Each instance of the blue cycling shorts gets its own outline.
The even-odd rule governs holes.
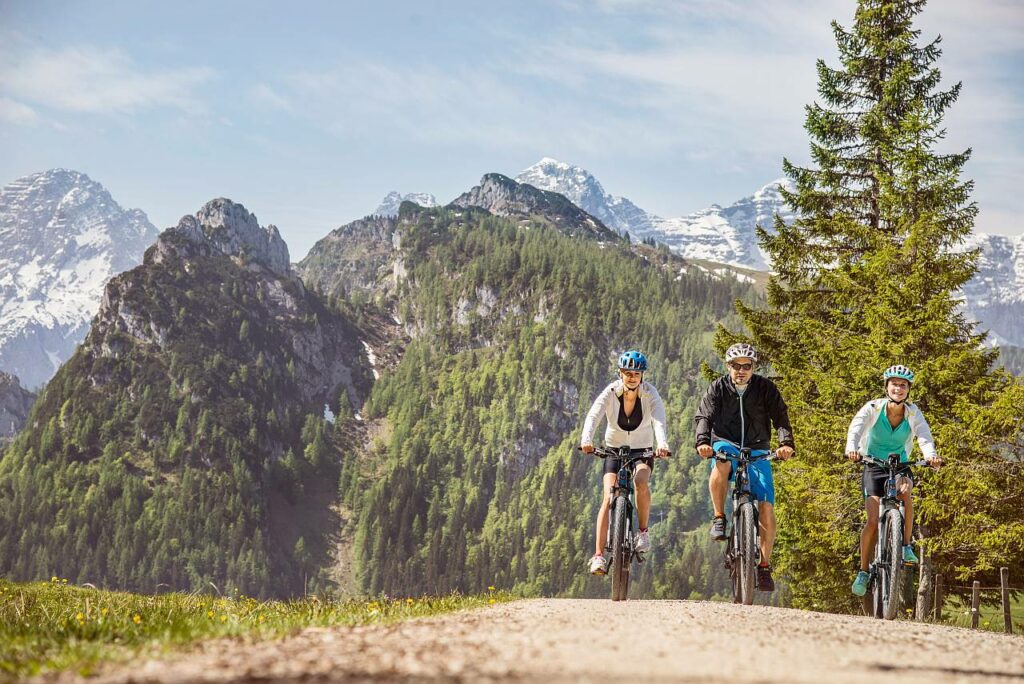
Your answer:
[[[773,505],[775,501],[775,491],[771,463],[765,459],[748,464],[747,471],[753,496],[758,501],[763,501]],[[711,445],[715,452],[723,452],[735,457],[739,457],[739,449],[729,442],[717,441]],[[736,459],[730,459],[731,465],[729,478],[732,482],[735,478]],[[752,450],[752,456],[766,455],[771,452],[767,450]],[[712,459],[711,468],[715,467],[718,462]]]

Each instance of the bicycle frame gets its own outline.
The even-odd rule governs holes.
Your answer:
[[[633,464],[655,456],[655,451],[648,449],[630,456],[631,449],[627,447],[621,447],[617,449],[595,448],[594,455],[604,458],[615,458],[623,461],[618,471],[616,482],[611,488],[610,499],[613,503],[618,496],[625,495],[627,504],[627,518],[629,522],[624,543],[627,554],[627,561],[634,555],[633,548],[633,539],[635,532],[635,493],[633,485]],[[610,552],[613,544],[612,535],[612,527],[609,523],[608,535],[605,548],[605,552]],[[642,553],[636,553],[638,562],[643,562]],[[609,506],[610,512],[613,506]]]
[[[895,510],[898,514],[896,524],[902,548],[905,519],[904,503],[899,499],[898,481],[901,477],[908,476],[911,466],[927,465],[925,461],[901,463],[899,454],[889,454],[885,461],[867,456],[862,457],[865,462],[870,462],[888,471],[884,493],[880,500],[874,554],[869,570],[868,588],[865,597],[870,597],[872,607],[870,613],[876,617],[884,617],[885,608],[893,599],[887,579],[889,574],[897,571],[896,564],[903,565],[902,557],[886,559],[885,549],[889,513]],[[895,582],[902,585],[902,578],[898,576]]]
[[[751,447],[739,447],[739,457],[720,451],[714,455],[716,461],[730,463],[735,460],[735,474],[732,495],[732,522],[725,555],[725,566],[729,571],[731,577],[735,580],[745,559],[738,532],[743,508],[749,504],[753,516],[754,528],[753,548],[756,557],[752,559],[755,566],[760,559],[759,507],[751,489],[748,471],[749,464],[761,460],[774,460],[774,454],[753,456]],[[734,581],[734,592],[737,585]]]
[[[625,446],[618,449],[595,448],[594,455],[600,457],[621,459],[615,483],[611,489],[611,500],[605,551],[605,558],[611,558],[612,572],[612,599],[616,601],[627,599],[631,563],[635,558],[638,564],[643,562],[643,554],[634,550],[636,519],[634,515],[635,507],[633,482],[634,464],[655,456],[656,452],[650,448],[637,452]],[[621,508],[616,503],[621,500],[624,505],[624,515],[619,519],[619,523],[614,523],[615,512]],[[614,536],[620,527],[620,523],[624,523],[621,533],[621,542]]]

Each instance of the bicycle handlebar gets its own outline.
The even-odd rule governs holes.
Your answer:
[[[852,463],[864,463],[869,461],[882,467],[888,467],[892,464],[887,460],[880,459],[864,454],[860,454],[860,459]],[[911,466],[917,467],[926,466],[931,466],[932,463],[924,459],[920,459],[913,462],[901,462],[897,464],[898,467]]]
[[[618,449],[602,447],[595,447],[592,453],[595,457],[608,458],[622,458],[630,460],[637,460],[649,458],[659,458],[656,450],[652,449],[637,450],[627,449],[624,453]],[[582,451],[582,447],[577,447],[578,451]]]
[[[738,456],[734,456],[722,451],[716,451],[711,458],[721,462],[731,462],[731,460],[745,460],[749,463],[763,460],[768,461],[778,460],[778,451],[773,451],[766,454],[762,454],[755,456],[744,457],[742,454]]]

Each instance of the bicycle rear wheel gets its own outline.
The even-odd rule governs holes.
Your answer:
[[[887,620],[892,620],[899,614],[902,604],[903,561],[902,556],[903,520],[898,510],[894,509],[886,512],[886,538],[883,545],[883,565],[886,569],[882,591],[883,598],[881,616]]]
[[[611,597],[613,601],[626,600],[628,592],[629,578],[629,564],[625,542],[628,523],[628,500],[623,496],[618,496],[613,503],[612,514],[612,586]]]
[[[746,605],[751,605],[754,599],[757,555],[756,542],[755,518],[753,504],[747,503],[741,505],[738,518],[738,528],[736,532],[738,536],[739,557],[735,560],[739,565],[737,574],[738,578],[740,602]]]

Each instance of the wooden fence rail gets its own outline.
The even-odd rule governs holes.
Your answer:
[[[1003,620],[1004,632],[1012,635],[1013,629],[1011,616],[1010,591],[1024,591],[1024,588],[1010,587],[1009,582],[1008,568],[1003,566],[1000,570],[1000,587],[982,587],[980,581],[974,581],[970,587],[962,586],[950,586],[950,588],[971,589],[971,605],[970,610],[971,628],[978,628],[980,616],[980,597],[981,591],[1000,591]],[[942,574],[936,574],[935,580],[933,619],[937,622],[941,622],[942,618],[946,587]]]

